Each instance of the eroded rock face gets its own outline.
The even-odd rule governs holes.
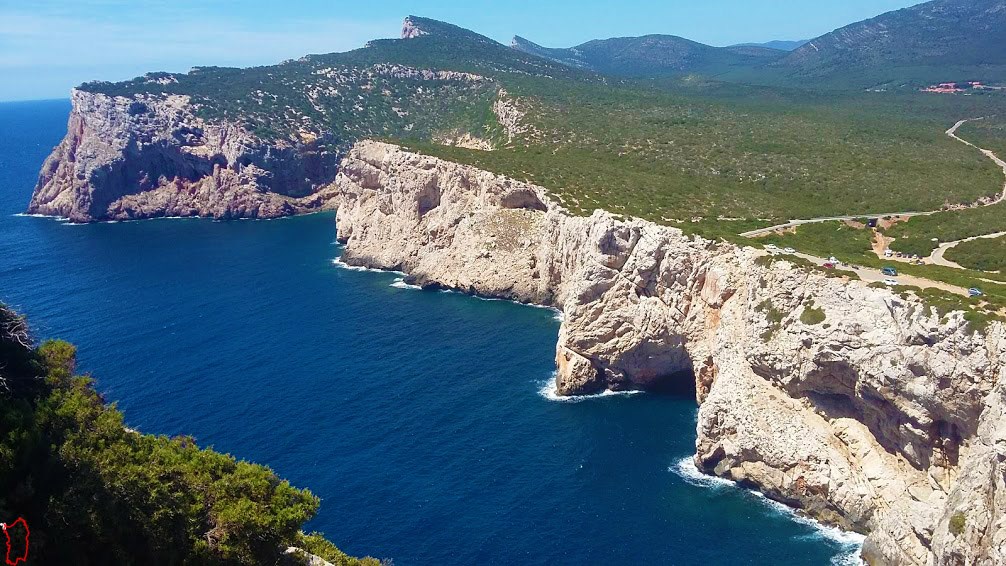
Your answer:
[[[325,190],[335,178],[341,156],[312,134],[298,143],[283,141],[266,143],[236,124],[225,122],[209,123],[197,117],[188,96],[156,96],[116,97],[74,90],[67,135],[43,165],[29,208],[30,213],[61,216],[77,222],[133,219],[166,216],[202,216],[220,218],[271,218],[318,209],[330,201]]]
[[[875,564],[1001,564],[1006,558],[1005,444],[1006,330],[997,322],[981,333],[970,329],[960,312],[941,317],[915,297],[803,270],[785,261],[771,262],[760,251],[688,237],[676,229],[636,220],[623,221],[599,210],[591,218],[571,217],[538,187],[379,143],[363,142],[351,150],[335,183],[339,201],[338,230],[347,263],[406,271],[413,283],[558,307],[565,313],[556,350],[558,393],[568,395],[614,389],[655,387],[676,379],[694,379],[700,406],[696,462],[702,470],[738,481],[827,522],[869,534],[863,554]]]

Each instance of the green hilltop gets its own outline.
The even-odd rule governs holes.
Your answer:
[[[572,48],[564,49],[545,48],[519,36],[514,38],[512,46],[517,50],[552,60],[569,66],[586,69],[609,75],[629,77],[654,77],[683,75],[695,73],[713,76],[736,70],[758,67],[783,57],[785,53],[778,50],[754,46],[713,47],[679,37],[668,35],[649,35],[641,37],[628,37],[594,40]]]
[[[847,26],[810,41],[773,65],[771,71],[777,71],[790,83],[806,82],[840,88],[897,87],[907,84],[916,86],[948,81],[981,80],[989,82],[1006,80],[1006,0],[935,0]]]

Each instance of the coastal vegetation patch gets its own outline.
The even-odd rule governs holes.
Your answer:
[[[1001,273],[1006,271],[1006,235],[996,238],[983,238],[961,243],[945,252],[944,257],[966,268],[980,271]]]

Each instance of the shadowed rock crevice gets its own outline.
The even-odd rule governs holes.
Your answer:
[[[515,189],[503,195],[500,203],[501,207],[511,209],[525,209],[543,212],[547,211],[547,207],[534,191],[523,189]]]

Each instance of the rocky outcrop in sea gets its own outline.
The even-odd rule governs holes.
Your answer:
[[[824,522],[867,534],[863,556],[873,564],[1000,564],[1006,562],[1006,424],[1006,327],[998,322],[975,329],[960,312],[940,313],[910,292],[900,294],[770,257],[758,250],[687,236],[678,229],[597,211],[589,218],[570,216],[539,187],[376,142],[360,142],[348,153],[335,182],[339,239],[346,244],[343,260],[349,264],[407,272],[409,283],[556,307],[564,313],[556,351],[558,393],[567,395],[694,384],[699,410],[696,464],[706,472],[737,481]]]
[[[65,217],[72,221],[121,220],[167,216],[197,216],[219,218],[272,218],[324,208],[330,199],[323,190],[333,182],[342,156],[331,141],[306,133],[298,143],[287,140],[265,141],[235,122],[203,120],[187,95],[141,95],[125,97],[75,90],[72,94],[73,107],[68,124],[67,134],[43,165],[28,213]]]

